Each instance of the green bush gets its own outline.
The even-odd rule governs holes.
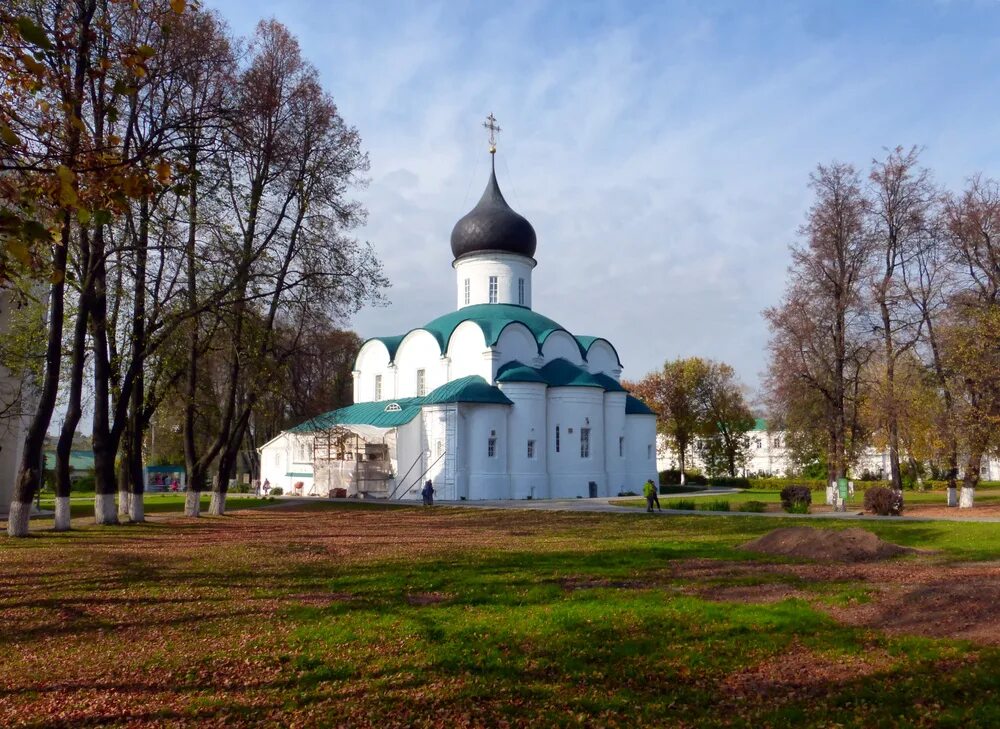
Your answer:
[[[661,485],[659,488],[659,494],[664,495],[678,494],[700,492],[704,490],[702,486],[690,486],[686,485],[682,486],[678,485]]]
[[[80,492],[91,492],[95,490],[95,485],[96,481],[94,475],[85,475],[71,482],[71,491]]]
[[[730,512],[730,503],[726,500],[714,500],[712,501],[703,501],[699,503],[699,510],[708,511],[715,511]]]
[[[804,486],[812,490],[821,490],[825,489],[826,484],[824,479],[792,478],[775,478],[759,478],[749,479],[751,489],[764,490],[780,490],[790,485],[797,485]]]
[[[284,493],[282,487],[274,487],[269,490],[269,495],[274,496],[280,496]]]
[[[762,513],[767,511],[767,504],[759,501],[746,501],[740,508],[741,511],[755,513]]]
[[[668,469],[659,473],[660,485],[680,485],[680,471],[676,469]],[[707,485],[708,479],[703,475],[697,472],[685,471],[685,485]]]
[[[901,493],[895,491],[891,489],[882,487],[873,487],[865,490],[864,505],[864,509],[878,515],[885,516],[897,516],[901,514],[903,510],[903,501]]]
[[[237,483],[232,487],[228,490],[232,493],[241,494],[248,494],[251,492],[251,488],[250,484],[244,483]]]
[[[748,489],[751,488],[751,480],[743,477],[714,477],[709,479],[709,485],[717,487]]]
[[[812,500],[811,495],[811,491],[807,486],[797,485],[791,485],[782,489],[780,495],[782,507],[787,513],[808,513]]]
[[[677,500],[679,501],[669,502],[668,508],[676,509],[681,510],[690,510],[692,511],[696,509],[696,504],[694,501],[682,500]]]

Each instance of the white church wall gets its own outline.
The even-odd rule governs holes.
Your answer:
[[[265,480],[269,481],[271,487],[281,487],[286,495],[292,493],[296,482],[303,482],[302,494],[308,494],[313,485],[313,433],[294,433],[285,431],[260,449],[261,459],[261,470],[260,477],[262,485]]]
[[[621,367],[618,363],[618,358],[612,346],[606,341],[599,339],[592,343],[587,353],[587,357],[588,371],[592,373],[604,373],[616,379],[620,379]]]
[[[395,369],[390,367],[389,351],[380,340],[370,340],[363,345],[358,354],[355,364],[356,372],[354,392],[354,403],[391,399],[397,396],[395,390]],[[381,397],[376,397],[376,376],[381,376]]]
[[[521,305],[531,308],[531,282],[532,270],[536,264],[533,259],[513,254],[494,252],[485,252],[480,254],[468,255],[453,263],[456,274],[457,309],[468,305],[495,303]],[[494,275],[497,280],[496,302],[490,302],[490,279]],[[465,299],[466,279],[469,284],[469,300]],[[523,301],[521,295],[521,285],[518,281],[523,281]]]
[[[598,388],[582,387],[555,387],[547,389],[548,461],[550,498],[589,497],[589,482],[596,482],[598,494],[606,493],[606,481],[603,428],[604,402],[604,391]],[[590,428],[589,455],[584,458],[581,448],[582,428]],[[558,450],[555,434],[557,425],[559,429]]]
[[[456,482],[456,460],[455,445],[457,432],[457,406],[452,404],[423,407],[421,415],[423,431],[425,435],[425,457],[426,465],[415,486],[419,496],[419,490],[427,479],[431,480],[435,490],[435,498],[447,500],[458,500]]]
[[[434,336],[425,330],[414,330],[406,335],[400,344],[395,357],[396,374],[396,398],[412,397],[428,393],[446,382],[448,375],[446,363],[442,358],[439,344]],[[424,392],[418,392],[418,373],[421,369],[424,373]]]
[[[479,375],[489,382],[493,382],[492,361],[482,330],[479,325],[471,321],[465,321],[458,325],[452,335],[448,347],[448,357],[450,361],[450,374],[449,381],[472,375]]]
[[[559,358],[565,359],[576,365],[583,366],[584,362],[580,352],[579,346],[575,338],[565,331],[555,331],[546,338],[542,347],[542,355],[546,363]]]
[[[508,451],[509,447],[507,422],[510,406],[487,404],[477,404],[468,408],[466,421],[468,437],[467,447],[469,470],[468,495],[469,500],[500,499],[509,498]],[[489,447],[491,439],[495,439],[491,456]]]
[[[546,406],[546,385],[542,383],[500,383],[499,388],[515,403],[508,418],[508,464],[510,479],[510,498],[519,499],[531,498],[535,499],[548,498]],[[529,440],[532,444],[529,456]]]
[[[497,354],[495,358],[498,367],[514,360],[530,365],[538,356],[538,347],[535,337],[527,327],[519,323],[514,323],[506,326],[501,334],[495,347]]]
[[[405,499],[419,499],[422,482],[418,479],[427,466],[425,441],[422,418],[417,417],[409,422],[396,428],[395,452],[390,451],[390,458],[394,475],[390,493],[395,492],[394,498]]]
[[[656,444],[656,415],[630,414],[625,416],[626,424],[626,445],[628,457],[625,490],[641,494],[644,483],[650,479],[658,484]]]
[[[604,428],[606,469],[607,477],[606,490],[600,495],[607,496],[614,496],[625,489],[628,458],[626,430],[626,392],[604,392]]]

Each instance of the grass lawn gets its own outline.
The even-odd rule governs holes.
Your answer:
[[[749,489],[734,493],[714,494],[709,491],[703,491],[696,494],[660,494],[659,499],[663,508],[670,508],[670,502],[683,501],[691,502],[729,501],[731,511],[740,511],[739,506],[750,501],[762,502],[766,504],[780,504],[780,490],[763,490]],[[904,504],[908,506],[946,505],[946,493],[942,491],[904,491]],[[975,504],[1000,504],[1000,490],[992,489],[977,489]],[[615,505],[646,508],[645,498],[622,498],[611,501]],[[849,504],[849,508],[863,509],[864,491],[858,490]],[[813,491],[813,505],[823,505],[824,493],[820,491]]]
[[[1000,632],[994,607],[1000,595],[1000,523],[875,523],[863,525],[891,541],[938,551],[889,562],[839,566],[771,560],[739,550],[737,546],[778,526],[760,517],[700,517],[405,508],[325,503],[231,512],[228,517],[191,520],[161,514],[146,525],[83,529],[19,540],[0,537],[0,726],[160,725],[373,726],[994,726],[1000,723]],[[810,524],[833,529],[856,525]]]
[[[145,513],[150,514],[174,512],[183,512],[185,497],[183,493],[148,493],[144,495],[144,505]],[[72,492],[70,506],[72,518],[94,517],[94,492]],[[276,503],[274,499],[261,498],[246,494],[229,493],[226,500],[227,509],[241,509]],[[54,510],[54,496],[50,493],[41,495],[40,503],[43,510]],[[207,510],[210,500],[210,492],[203,492],[201,499],[202,510]]]

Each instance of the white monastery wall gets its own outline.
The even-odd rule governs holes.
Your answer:
[[[388,349],[380,340],[369,340],[360,349],[355,363],[354,380],[354,403],[367,402],[376,400],[376,376],[382,376],[382,386],[381,399],[389,399],[396,397],[395,390],[395,368],[390,366]]]
[[[261,448],[261,483],[268,479],[271,487],[281,487],[286,495],[290,493],[295,483],[303,481],[303,493],[308,493],[313,484],[313,435],[293,433],[286,431]]]
[[[456,274],[457,309],[469,305],[493,303],[522,305],[531,308],[531,280],[532,270],[536,264],[533,259],[522,256],[497,252],[468,255],[453,263]],[[497,277],[496,301],[490,302],[490,277]],[[466,301],[466,279],[469,284],[469,297]],[[523,281],[523,301],[520,294],[521,285],[518,281]]]
[[[542,383],[500,383],[499,387],[514,403],[508,419],[510,498],[518,499],[533,498],[549,498],[547,467],[546,386]],[[533,443],[529,457],[529,440]]]

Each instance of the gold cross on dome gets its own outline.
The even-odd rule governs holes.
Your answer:
[[[483,126],[489,130],[489,137],[490,153],[495,155],[496,149],[496,141],[495,134],[501,131],[501,127],[497,124],[497,120],[492,111],[483,124]]]

